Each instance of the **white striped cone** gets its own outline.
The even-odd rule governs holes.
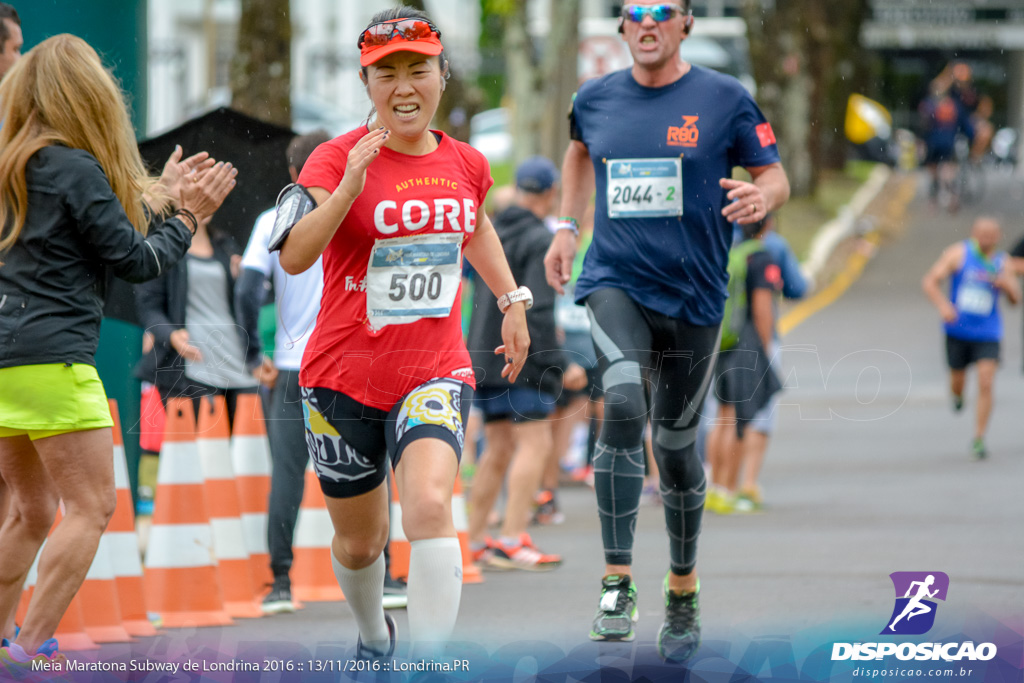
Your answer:
[[[81,601],[86,633],[97,643],[130,642],[132,638],[125,629],[116,586],[109,539],[103,534],[92,564],[78,593],[78,597]]]
[[[59,641],[61,651],[76,651],[95,650],[100,648],[85,631],[80,598],[76,595],[72,600],[60,621],[54,634]],[[38,567],[41,555],[46,545],[45,540],[34,561],[26,578],[25,586],[16,613],[16,621],[24,624],[29,604],[35,589],[38,577]],[[51,534],[62,517],[62,512],[58,512]]]
[[[213,538],[206,507],[201,462],[195,440],[195,425],[191,399],[169,399],[167,420],[159,467],[154,512],[146,556],[145,568],[147,599],[150,608],[160,613],[166,627],[227,625],[233,622],[225,611],[213,553]]]
[[[390,572],[393,578],[400,580],[408,580],[411,553],[411,545],[405,534],[403,524],[403,513],[393,471],[389,477],[390,485],[390,525],[389,538]]]
[[[404,532],[403,523],[403,514],[398,491],[392,475],[391,483],[390,555],[391,559],[391,575],[397,579],[407,579],[411,554],[411,546]],[[457,476],[454,487],[452,501],[453,522],[459,539],[463,562],[463,583],[482,583],[484,578],[479,567],[473,563],[471,550],[469,546],[468,521],[464,494],[461,483],[461,478]]]
[[[249,554],[246,549],[234,471],[232,466],[226,402],[223,395],[201,400],[196,444],[200,456],[212,531],[214,552],[216,556],[226,612],[235,618],[257,618],[264,615],[254,598],[257,591],[252,575]]]
[[[473,561],[469,541],[469,525],[465,497],[461,482],[461,476],[456,476],[452,500],[453,521],[461,547],[463,562],[463,583],[482,583],[484,578],[480,569]]]
[[[265,422],[258,394],[242,394],[237,399],[231,442],[231,458],[236,478],[246,548],[249,554],[254,581],[257,586],[273,581],[270,565],[267,537],[271,466],[270,451],[265,429]]]
[[[305,473],[305,484],[293,542],[293,564],[290,573],[294,598],[301,601],[334,601],[345,599],[334,575],[331,557],[331,546],[334,530],[318,480],[310,462]]]
[[[40,558],[47,541],[44,541],[35,558],[26,577],[19,603],[16,612],[15,622],[19,623],[23,623],[27,612],[28,605],[31,599],[38,577],[38,569]]]
[[[139,541],[134,522],[133,501],[130,488],[130,482],[116,401],[110,399],[109,403],[114,424],[114,449],[113,458],[117,503],[115,512],[104,534],[104,539],[108,548],[125,631],[132,636],[153,636],[158,634],[148,618],[146,605],[142,564],[139,552]]]

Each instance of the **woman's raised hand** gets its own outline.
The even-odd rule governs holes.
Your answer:
[[[217,162],[210,167],[202,171],[192,171],[186,176],[181,184],[182,201],[181,206],[194,214],[199,221],[213,215],[236,185],[237,169],[227,162]]]
[[[362,191],[365,185],[367,167],[379,156],[380,150],[386,142],[390,131],[383,127],[371,131],[360,139],[358,143],[350,150],[344,177],[335,192],[347,195],[350,200],[354,201]]]

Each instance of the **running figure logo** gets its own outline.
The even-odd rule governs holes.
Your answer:
[[[896,596],[894,609],[887,626],[880,634],[887,635],[921,635],[931,629],[934,623],[937,605],[935,600],[945,601],[949,584],[949,577],[943,572],[895,572],[889,575],[894,585]]]

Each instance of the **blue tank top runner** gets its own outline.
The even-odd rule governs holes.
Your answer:
[[[962,267],[951,278],[950,297],[958,313],[957,321],[945,324],[946,333],[951,337],[968,341],[1000,341],[1002,336],[1002,323],[998,305],[1000,291],[995,283],[1003,267],[1005,255],[1000,252],[991,259],[986,258],[973,240],[965,240],[965,258]]]

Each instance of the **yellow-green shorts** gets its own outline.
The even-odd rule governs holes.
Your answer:
[[[71,432],[111,427],[113,424],[104,388],[93,366],[85,364],[66,365],[57,363],[0,368],[0,437],[27,436],[34,440]]]

